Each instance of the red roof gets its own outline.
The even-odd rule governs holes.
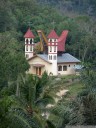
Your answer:
[[[52,30],[49,34],[48,36],[49,40],[50,38],[53,39],[51,38],[55,39],[53,38],[58,39],[59,38],[55,31],[56,30]]]
[[[24,37],[25,38],[34,38],[35,37],[30,29],[30,27],[25,34]]]
[[[60,51],[64,52],[65,50],[65,44],[68,33],[68,30],[64,30],[58,40],[58,51]]]

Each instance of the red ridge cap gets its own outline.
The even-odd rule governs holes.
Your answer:
[[[24,37],[25,38],[34,38],[35,37],[33,33],[30,29],[30,27],[25,34]]]

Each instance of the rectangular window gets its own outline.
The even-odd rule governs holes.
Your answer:
[[[63,71],[67,71],[67,66],[63,66]]]
[[[58,71],[62,71],[62,66],[58,66]]]

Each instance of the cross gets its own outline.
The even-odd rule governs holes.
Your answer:
[[[29,28],[31,26],[31,22],[29,20],[28,24]]]
[[[55,24],[54,19],[52,23],[51,23],[53,27],[53,30],[55,28]]]

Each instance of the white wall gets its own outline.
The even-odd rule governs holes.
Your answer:
[[[58,71],[58,74],[65,75],[75,74],[75,68],[74,70],[76,63],[69,63],[67,64],[58,64],[58,66],[62,66],[62,71]],[[67,71],[63,71],[63,66],[67,66]],[[70,64],[70,68],[69,66]]]
[[[30,66],[30,68],[28,72],[28,73],[32,74],[36,74],[36,68],[32,66],[34,65],[32,64],[41,64],[45,65],[45,66],[41,68],[41,75],[45,70],[48,74],[49,75],[51,71],[52,64],[49,63],[45,61],[39,57],[38,56],[29,61],[28,62]]]

